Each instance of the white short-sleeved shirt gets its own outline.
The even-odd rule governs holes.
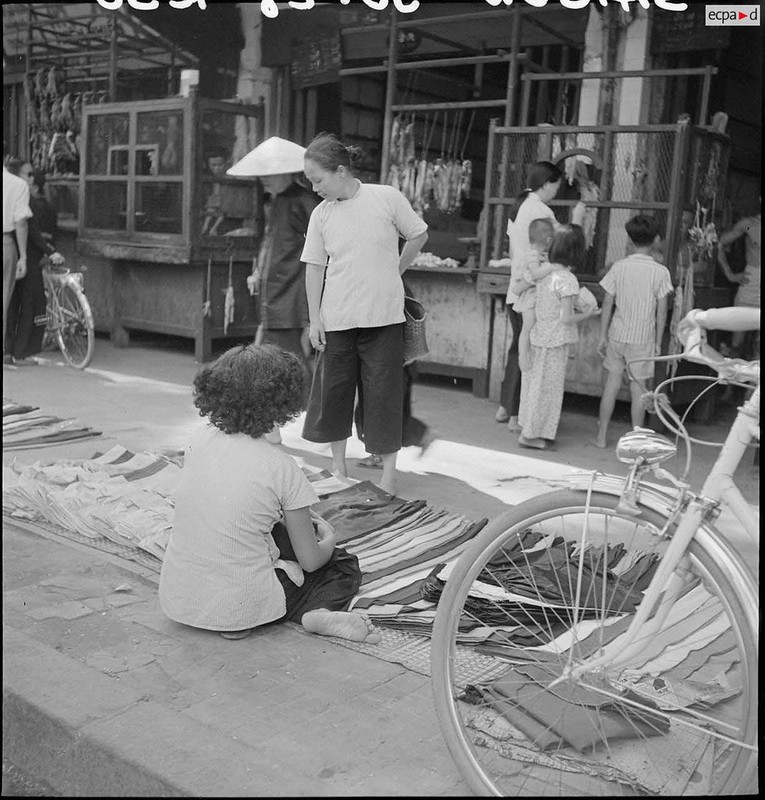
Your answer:
[[[533,190],[520,205],[515,221],[508,219],[507,230],[510,245],[511,267],[511,278],[521,278],[524,266],[526,255],[531,248],[529,237],[529,227],[534,220],[548,217],[556,228],[560,226],[552,211],[539,197]],[[506,297],[506,303],[512,305],[520,298],[510,287]]]
[[[3,167],[3,233],[12,233],[18,221],[32,217],[32,212],[29,206],[30,191],[27,182],[21,178],[9,172],[6,167]]]
[[[333,331],[362,327],[376,327],[404,322],[404,291],[399,269],[399,238],[410,239],[427,232],[427,224],[415,213],[410,204],[399,190],[387,185],[361,184],[355,196],[346,200],[322,201],[312,212],[306,235],[306,240],[300,260],[308,264],[327,265],[321,307],[321,318],[326,330]]]
[[[164,613],[173,620],[192,626],[213,630],[237,630],[254,627],[280,618],[286,613],[285,596],[274,566],[280,555],[270,532],[284,511],[307,507],[319,500],[294,458],[262,438],[254,439],[244,434],[227,434],[208,424],[193,436],[187,448],[179,487],[176,495],[174,525],[161,570],[158,600]]]
[[[615,297],[615,309],[608,333],[610,339],[627,344],[654,344],[657,335],[656,328],[656,313],[658,301],[670,294],[673,290],[670,274],[667,268],[646,254],[636,253],[614,263],[600,282],[603,289]]]

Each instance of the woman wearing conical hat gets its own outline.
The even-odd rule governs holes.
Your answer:
[[[226,172],[231,176],[255,176],[261,183],[267,196],[265,207],[266,225],[257,260],[259,274],[258,289],[260,320],[256,343],[273,344],[301,356],[309,382],[311,347],[307,332],[309,320],[305,286],[305,265],[300,259],[309,219],[320,198],[301,183],[305,148],[293,142],[277,137],[271,137],[262,143]]]

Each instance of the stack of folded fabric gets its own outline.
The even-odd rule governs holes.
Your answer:
[[[388,495],[369,482],[362,482],[330,496],[314,506],[314,510],[330,522],[336,530],[338,544],[358,557],[363,577],[359,593],[350,608],[364,611],[381,623],[388,621],[397,627],[420,633],[430,633],[435,612],[435,604],[421,597],[421,586],[438,563],[454,563],[470,541],[486,524],[487,520],[471,521],[459,515],[430,508],[423,500],[410,501]]]
[[[568,681],[549,687],[550,682],[560,673],[545,664],[519,665],[489,684],[482,686],[467,686],[465,700],[480,705],[487,703],[508,720],[539,748],[546,750],[569,746],[582,753],[619,739],[653,737],[668,733],[670,724],[665,715],[660,714],[654,702],[635,693],[628,689],[620,694],[616,687],[605,685],[597,689]]]
[[[13,450],[38,448],[100,436],[101,432],[82,425],[77,419],[65,419],[42,413],[38,407],[18,404],[14,401],[3,398],[3,450]]]
[[[174,497],[182,466],[182,454],[149,452],[135,453],[117,444],[107,452],[88,459],[62,460],[49,464],[36,463],[29,466],[4,467],[3,513],[18,519],[39,520],[91,542],[107,540],[122,548],[138,550],[155,558],[158,569],[167,547],[174,517]],[[300,465],[319,495],[347,488],[351,482],[318,468]]]

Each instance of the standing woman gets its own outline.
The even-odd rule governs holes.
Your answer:
[[[577,225],[562,225],[555,233],[549,252],[552,271],[537,282],[535,300],[535,321],[530,332],[525,332],[520,347],[520,362],[524,369],[523,385],[519,410],[519,421],[522,429],[518,443],[526,448],[545,449],[555,440],[563,402],[566,369],[570,345],[578,341],[577,323],[600,312],[595,308],[579,313],[574,306],[579,290],[579,284],[573,273],[584,265],[586,246],[582,228]]]
[[[323,199],[311,215],[301,260],[305,262],[310,342],[319,353],[309,398],[303,437],[310,441],[331,444],[334,472],[346,476],[346,441],[351,434],[357,381],[362,387],[365,450],[382,457],[381,489],[394,494],[396,457],[402,443],[404,290],[401,276],[427,240],[427,226],[403,195],[390,185],[363,184],[354,176],[354,166],[363,154],[359,148],[342,144],[333,134],[320,133],[308,146],[303,169],[315,192]],[[406,240],[399,253],[399,239]]]
[[[27,256],[27,271],[24,277],[16,281],[10,301],[5,342],[7,351],[16,365],[33,365],[37,363],[32,357],[41,352],[45,326],[46,304],[41,261],[46,255],[55,264],[63,263],[64,259],[57,251],[54,242],[57,231],[57,211],[44,195],[45,176],[42,171],[35,171],[30,163],[26,162],[21,167],[19,176],[28,182],[30,190],[29,206],[33,216],[28,221]]]
[[[549,218],[556,229],[561,227],[548,204],[558,193],[562,177],[560,169],[550,161],[539,161],[532,166],[528,176],[528,185],[517,197],[510,211],[507,229],[510,244],[511,264],[511,284],[508,290],[506,300],[512,333],[512,340],[508,353],[504,377],[501,385],[500,406],[496,414],[497,422],[507,422],[510,432],[520,432],[518,421],[521,387],[521,372],[518,361],[518,349],[522,327],[522,315],[513,307],[526,285],[521,286],[519,290],[514,290],[513,279],[521,279],[526,256],[531,249],[529,238],[529,225],[536,219]],[[574,208],[572,214],[572,224],[580,225],[585,211],[584,203],[580,201]]]
[[[305,267],[300,258],[311,213],[320,199],[301,182],[305,148],[293,142],[277,137],[270,137],[227,171],[228,175],[257,177],[267,197],[264,204],[265,228],[257,259],[259,274],[258,296],[259,302],[259,325],[255,344],[273,344],[298,356],[303,366],[307,387],[311,378],[310,362],[311,348],[308,336],[308,311],[305,287]]]

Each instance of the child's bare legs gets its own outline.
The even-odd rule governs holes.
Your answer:
[[[606,370],[607,379],[604,386],[600,404],[598,432],[596,438],[590,441],[597,447],[602,448],[607,448],[607,430],[614,410],[617,397],[621,384],[622,378],[622,374]]]
[[[396,472],[396,464],[398,451],[386,454],[379,454],[382,461],[382,474],[379,485],[379,487],[390,494],[395,494]]]
[[[333,463],[332,470],[334,473],[343,477],[347,477],[346,455],[347,439],[330,442]]]
[[[353,641],[376,643],[380,641],[381,637],[379,633],[374,631],[368,617],[356,612],[331,611],[326,609],[318,609],[307,612],[302,616],[301,623],[306,631],[321,635],[334,636]]]

